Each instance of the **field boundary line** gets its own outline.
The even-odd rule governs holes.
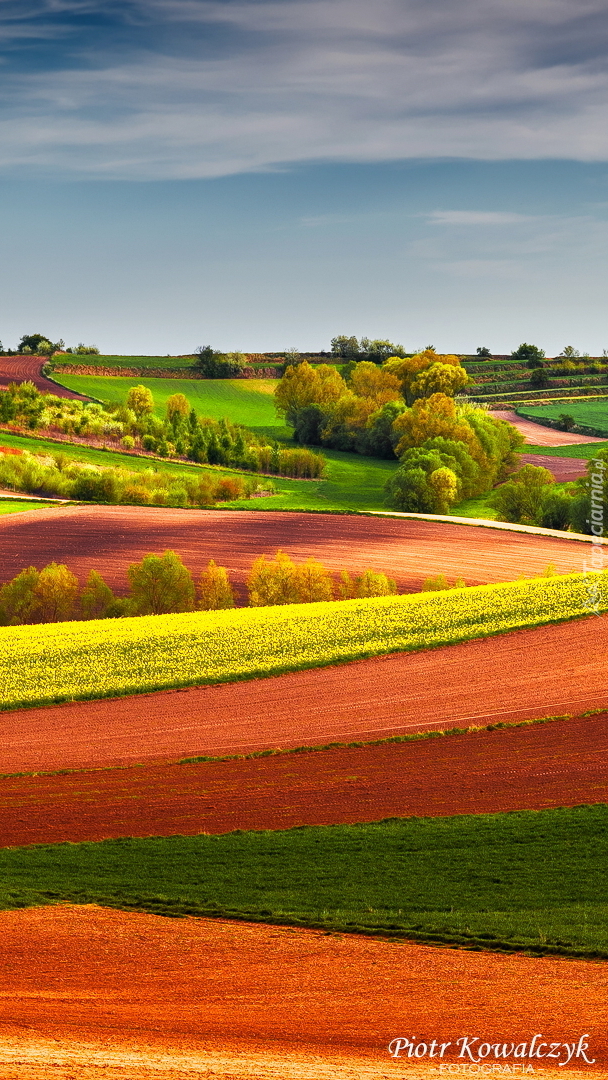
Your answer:
[[[477,518],[469,518],[445,515],[438,515],[380,510],[362,510],[358,513],[375,516],[391,517],[452,523],[480,527],[486,527],[552,537],[560,539],[579,541],[596,544],[608,544],[608,538],[603,538],[561,530],[556,530],[505,522],[499,522],[491,519]]]

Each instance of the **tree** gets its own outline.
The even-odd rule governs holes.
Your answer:
[[[489,501],[492,506],[498,510],[499,520],[530,525],[538,524],[542,514],[544,501],[554,483],[553,475],[548,469],[527,464],[516,473],[506,482],[498,487]]]
[[[131,387],[128,391],[125,404],[127,408],[131,409],[139,419],[150,413],[154,410],[154,401],[152,393],[150,389],[140,384],[136,386]]]
[[[88,576],[80,596],[80,607],[83,618],[88,619],[100,619],[105,618],[109,610],[116,600],[113,592],[102,577],[96,570],[92,569]]]
[[[396,344],[384,339],[376,339],[371,341],[366,338],[362,338],[359,345],[360,353],[366,356],[368,360],[372,361],[377,364],[380,364],[390,357],[405,357],[405,352],[404,348],[401,344]]]
[[[417,390],[413,392],[413,387],[420,375],[435,364],[446,365],[462,370],[459,358],[452,354],[441,355],[429,348],[413,356],[401,359],[391,357],[383,365],[383,370],[387,371],[394,375],[400,380],[402,393],[407,404],[411,406],[417,397],[426,396],[422,388],[425,384],[417,383]]]
[[[558,418],[557,425],[559,429],[567,432],[571,431],[576,425],[576,420],[571,414],[561,413]]]
[[[303,603],[329,601],[333,600],[333,582],[330,574],[323,565],[310,557],[306,562],[295,567],[294,582],[297,601]]]
[[[38,621],[49,623],[68,620],[73,617],[79,590],[78,578],[64,565],[52,562],[40,571],[34,590],[37,602],[36,616]]]
[[[421,588],[421,592],[429,592],[442,591],[454,588],[465,588],[466,586],[464,579],[460,578],[455,579],[451,584],[444,573],[438,575],[429,577],[424,580]]]
[[[234,607],[234,595],[225,567],[217,566],[214,560],[210,560],[205,570],[201,573],[199,586],[200,608],[204,610],[214,610],[225,609]]]
[[[357,576],[355,580],[356,596],[361,598],[397,594],[397,589],[396,582],[385,574],[369,569],[365,569],[361,575]]]
[[[579,351],[572,346],[568,344],[562,351],[560,355],[566,358],[572,358],[579,357],[580,355]]]
[[[190,405],[185,395],[181,393],[172,394],[167,400],[166,405],[166,413],[168,421],[171,423],[178,418],[184,419],[189,416],[190,410]]]
[[[351,389],[356,396],[369,399],[379,408],[390,401],[400,400],[401,396],[400,380],[397,376],[369,361],[362,361],[354,366],[348,380]]]
[[[461,365],[446,364],[439,362],[435,362],[415,377],[410,385],[410,395],[412,399],[427,398],[436,393],[441,393],[452,398],[473,381]]]
[[[492,355],[490,351],[487,347],[483,346],[484,347],[477,347],[476,351],[477,355],[481,358],[486,359],[486,358],[491,359]]]
[[[195,591],[192,576],[175,552],[168,550],[160,557],[151,553],[144,557],[140,563],[130,565],[127,571],[134,614],[144,615],[191,611],[195,609]]]
[[[17,353],[22,353],[45,354],[52,353],[63,345],[63,341],[53,344],[48,335],[38,334],[23,335],[17,347]]]
[[[542,361],[545,357],[545,352],[536,346],[524,342],[515,350],[511,354],[512,358],[525,362],[529,368],[542,366]]]
[[[274,392],[276,410],[285,416],[288,424],[294,427],[298,411],[311,405],[328,406],[338,401],[347,391],[346,384],[335,368],[330,365],[318,365],[315,369],[306,361],[295,366],[289,365]]]
[[[284,605],[298,602],[295,565],[289,556],[279,550],[276,554],[274,560],[267,560],[264,555],[255,560],[247,579],[250,606]]]
[[[210,345],[197,348],[196,353],[198,357],[194,365],[205,378],[236,378],[242,375],[245,365],[245,358],[244,354],[237,352],[225,354],[214,350]]]
[[[536,389],[543,389],[549,386],[550,381],[548,372],[540,365],[533,370],[530,379],[530,385]]]
[[[359,344],[356,336],[350,336],[340,335],[331,339],[331,351],[334,356],[349,360],[359,356]]]
[[[18,625],[35,621],[35,617],[38,606],[38,598],[35,592],[39,577],[39,571],[34,567],[30,566],[22,571],[14,578],[0,588],[0,624],[5,625]]]
[[[460,495],[460,485],[457,473],[457,463],[454,458],[437,450],[422,446],[408,449],[402,457],[400,467],[389,479],[385,487],[389,493],[393,505],[402,511],[440,514],[445,513]]]

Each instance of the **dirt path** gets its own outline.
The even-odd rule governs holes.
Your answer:
[[[18,383],[28,381],[33,383],[39,391],[52,394],[58,397],[90,401],[91,399],[57,384],[40,373],[45,360],[35,356],[18,356],[8,357],[0,357],[0,389],[6,388],[12,381]]]
[[[188,755],[246,753],[267,748],[325,744],[334,741],[366,740],[439,727],[465,726],[567,713],[576,714],[608,705],[605,669],[608,650],[608,617],[591,617],[573,622],[525,630],[419,653],[395,654],[362,661],[246,682],[0,713],[0,773],[166,760]]]
[[[0,521],[0,543],[2,551],[1,581],[9,580],[30,563],[40,567],[52,561],[64,563],[83,580],[94,566],[116,591],[127,591],[127,566],[151,552],[176,551],[197,577],[210,558],[227,567],[244,600],[246,576],[254,559],[261,554],[272,555],[280,548],[299,562],[313,556],[335,572],[347,568],[354,573],[370,567],[395,577],[400,591],[418,591],[425,577],[442,573],[474,585],[543,573],[548,563],[554,563],[559,572],[579,571],[588,555],[586,544],[572,539],[435,521],[384,517],[276,512],[193,510],[116,506],[84,506],[41,510],[33,517],[8,516]]]
[[[493,410],[492,415],[510,422],[525,436],[528,443],[539,446],[562,446],[578,444],[586,444],[607,441],[598,437],[584,436],[560,431],[556,429],[547,427],[519,417],[514,410]],[[564,403],[564,411],[567,411],[567,403]]]
[[[296,826],[352,823],[396,817],[489,813],[608,802],[608,713],[587,718],[403,744],[387,744],[247,760],[86,771],[65,775],[0,778],[0,847],[71,841],[93,841],[124,836],[187,835],[245,830],[288,829]]]
[[[536,1078],[607,1076],[608,967],[601,964],[476,953],[220,920],[170,920],[144,914],[65,906],[0,913],[0,1058],[3,1080],[83,1080],[99,1076],[129,1080],[211,1077],[221,1080],[373,1080],[438,1076],[423,1063],[392,1060],[386,1048],[395,1037],[414,1037],[416,1043],[447,1042],[443,1061],[457,1062],[461,1048],[455,1041],[465,1036],[496,1043],[528,1043],[536,1033],[561,1044],[588,1035],[590,1065],[549,1069],[535,1061]]]

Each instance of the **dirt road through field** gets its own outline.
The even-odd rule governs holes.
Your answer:
[[[45,377],[40,371],[44,362],[44,358],[33,356],[21,355],[10,357],[0,357],[0,390],[6,388],[10,383],[31,382],[39,391],[52,394],[58,397],[87,401],[91,399],[60,385]]]
[[[517,428],[525,436],[527,443],[539,446],[562,446],[578,444],[584,444],[608,441],[597,437],[579,435],[544,426],[518,416],[514,410],[493,410],[491,415],[506,420]],[[567,406],[564,402],[564,411],[567,411]]]

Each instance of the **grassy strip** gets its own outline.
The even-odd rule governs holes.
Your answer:
[[[394,819],[366,824],[298,828],[282,831],[236,832],[219,835],[115,840],[92,843],[44,845],[0,850],[0,907],[5,909],[54,902],[98,903],[168,916],[213,916],[411,939],[474,949],[608,959],[608,904],[603,900],[608,846],[608,806],[597,805],[564,809],[450,817]]]
[[[26,498],[12,498],[8,497],[0,499],[0,516],[8,514],[15,513],[44,508],[57,505],[64,505],[53,502],[48,502],[41,500],[29,500]]]
[[[575,618],[589,613],[591,591],[589,575],[576,574],[451,590],[356,600],[68,623],[0,628],[0,708],[11,709],[53,702],[113,697],[167,688],[228,682],[267,676],[393,652],[435,647],[511,630]],[[593,582],[600,610],[608,609],[608,576],[600,573]]]

